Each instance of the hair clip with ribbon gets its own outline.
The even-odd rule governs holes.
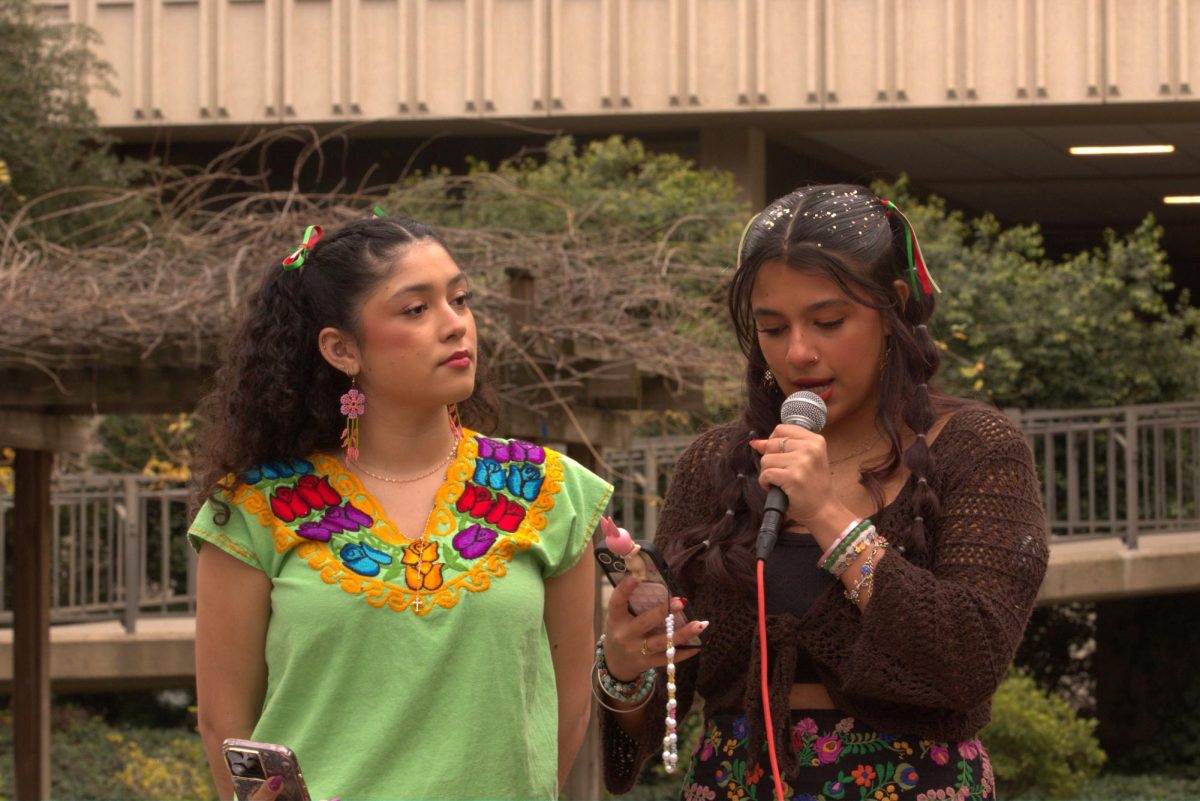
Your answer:
[[[300,268],[304,263],[310,251],[320,240],[322,236],[322,228],[317,225],[310,225],[305,230],[302,241],[298,247],[282,260],[283,270],[292,270]]]
[[[905,236],[905,243],[908,266],[909,279],[914,292],[923,291],[925,295],[929,296],[936,292],[940,293],[941,289],[933,278],[923,257],[914,227],[908,219],[892,201],[881,198],[880,203],[887,209],[886,214],[890,216],[893,211],[900,219]]]

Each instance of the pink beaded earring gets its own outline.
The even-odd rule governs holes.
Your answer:
[[[456,441],[462,439],[464,433],[460,415],[456,403],[448,405],[447,410],[449,420],[449,424],[453,435]]]
[[[341,414],[345,416],[345,426],[341,435],[341,442],[345,452],[345,460],[347,464],[355,462],[359,458],[360,430],[359,418],[365,413],[365,395],[356,388],[356,376],[351,376],[352,382],[351,388],[340,397]]]

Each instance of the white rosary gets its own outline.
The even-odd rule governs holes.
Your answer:
[[[665,620],[666,638],[667,676],[666,733],[663,739],[664,749],[662,755],[665,772],[672,775],[675,771],[678,761],[677,745],[678,741],[676,715],[677,702],[676,697],[675,668],[674,659],[675,653],[674,640],[674,616],[669,610]]]

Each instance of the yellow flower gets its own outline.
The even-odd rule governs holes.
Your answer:
[[[9,171],[7,163],[2,159],[0,159],[0,184],[5,185],[11,185],[11,175]]]

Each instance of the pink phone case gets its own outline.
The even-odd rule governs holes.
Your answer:
[[[272,776],[282,776],[284,783],[277,797],[277,801],[311,801],[295,753],[283,745],[230,738],[225,740],[222,746],[222,753],[233,780],[236,798],[240,801],[246,801]]]

